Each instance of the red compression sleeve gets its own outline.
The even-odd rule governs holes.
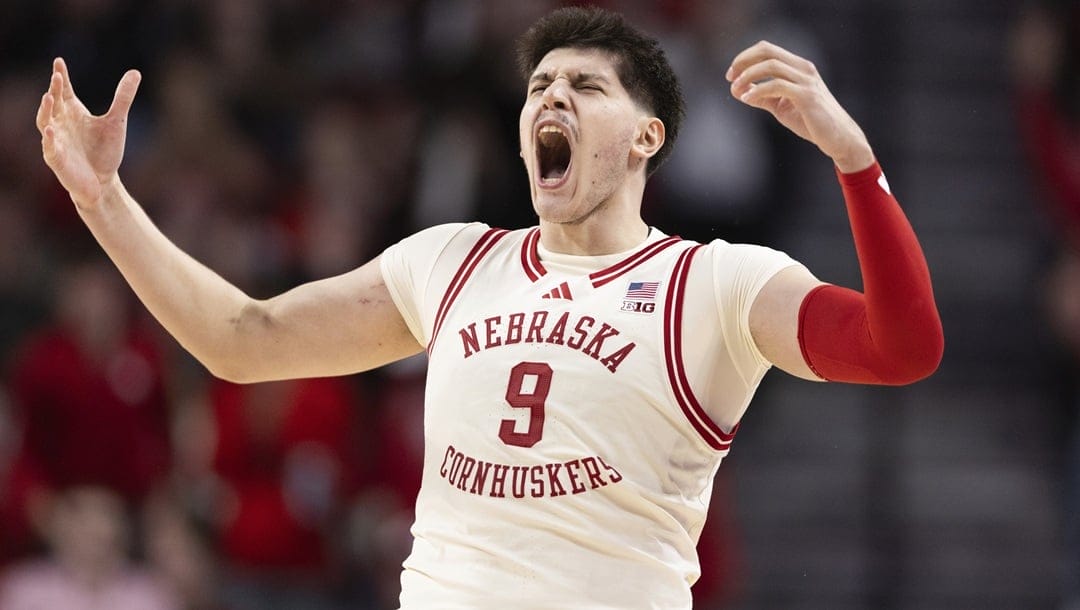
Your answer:
[[[832,285],[825,285],[811,291],[804,299],[799,314],[799,342],[806,362],[822,378],[833,381],[897,385],[914,382],[931,374],[940,362],[944,344],[941,324],[934,300],[928,267],[914,232],[895,198],[891,194],[877,162],[867,169],[850,174],[837,172],[847,208],[863,280],[864,293]]]

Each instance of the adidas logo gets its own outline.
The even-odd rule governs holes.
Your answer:
[[[567,282],[563,282],[541,297],[545,299],[562,299],[573,300],[573,298]]]

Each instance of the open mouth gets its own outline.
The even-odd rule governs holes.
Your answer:
[[[537,156],[539,163],[539,183],[544,186],[555,186],[561,183],[568,173],[572,157],[570,143],[561,127],[557,125],[550,124],[541,127],[537,134]]]

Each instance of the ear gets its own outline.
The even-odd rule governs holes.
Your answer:
[[[655,155],[662,147],[665,141],[666,133],[665,127],[662,121],[655,117],[647,116],[641,118],[638,122],[631,150],[631,155],[647,160]]]

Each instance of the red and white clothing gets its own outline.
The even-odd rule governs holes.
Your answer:
[[[749,309],[761,287],[780,270],[797,263],[785,254],[767,248],[716,241],[704,246],[651,231],[649,238],[630,252],[594,257],[564,255],[543,250],[536,228],[508,232],[474,223],[428,228],[388,249],[381,258],[382,274],[401,314],[429,356],[425,412],[426,460],[413,530],[415,542],[402,574],[402,608],[496,608],[688,608],[691,586],[700,574],[695,548],[707,512],[714,473],[728,450],[740,419],[769,364],[754,346],[748,327]]]

